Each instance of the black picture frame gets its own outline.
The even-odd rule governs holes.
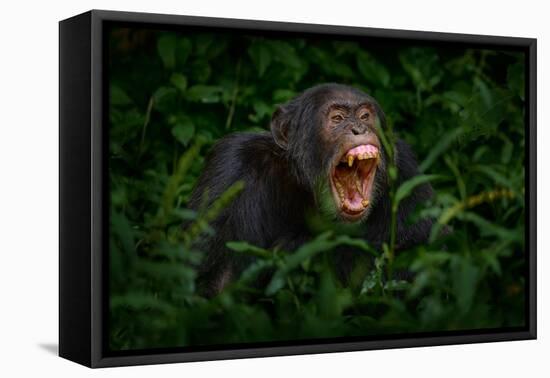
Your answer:
[[[303,354],[470,343],[536,339],[536,168],[536,39],[396,30],[214,18],[94,10],[59,22],[59,125],[60,184],[59,265],[59,356],[90,367],[100,367]],[[526,52],[526,111],[525,115],[527,156],[525,201],[527,209],[525,235],[528,276],[526,299],[526,327],[516,329],[458,332],[392,337],[385,336],[361,341],[332,342],[328,340],[305,344],[298,343],[266,346],[249,344],[242,346],[187,351],[171,350],[140,351],[125,354],[107,353],[104,333],[107,310],[105,303],[107,276],[105,271],[108,242],[106,167],[107,140],[105,131],[108,121],[106,114],[107,100],[105,78],[107,67],[104,54],[105,28],[111,22],[161,26],[169,29],[181,26],[195,26],[228,29],[381,38],[475,46],[514,48]]]

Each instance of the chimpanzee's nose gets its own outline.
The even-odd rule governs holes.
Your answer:
[[[354,135],[364,134],[366,130],[366,128],[364,125],[360,124],[354,124],[351,130]]]

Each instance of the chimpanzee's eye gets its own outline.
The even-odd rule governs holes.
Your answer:
[[[339,123],[343,121],[344,119],[344,117],[340,114],[336,114],[332,116],[331,119],[334,123]]]
[[[369,112],[364,112],[360,117],[360,119],[364,121],[368,120],[370,116]]]

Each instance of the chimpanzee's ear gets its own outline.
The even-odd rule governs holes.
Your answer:
[[[275,111],[272,116],[271,122],[270,126],[272,135],[277,145],[284,149],[288,149],[288,136],[289,132],[290,120],[289,111],[280,105]]]

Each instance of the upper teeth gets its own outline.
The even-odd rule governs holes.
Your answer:
[[[377,158],[379,155],[378,151],[369,151],[371,152],[366,152],[362,154],[352,155],[351,154],[346,156],[346,155],[343,156],[341,161],[344,162],[347,160],[348,165],[350,168],[353,164],[355,159],[359,160],[363,160],[368,159]]]

